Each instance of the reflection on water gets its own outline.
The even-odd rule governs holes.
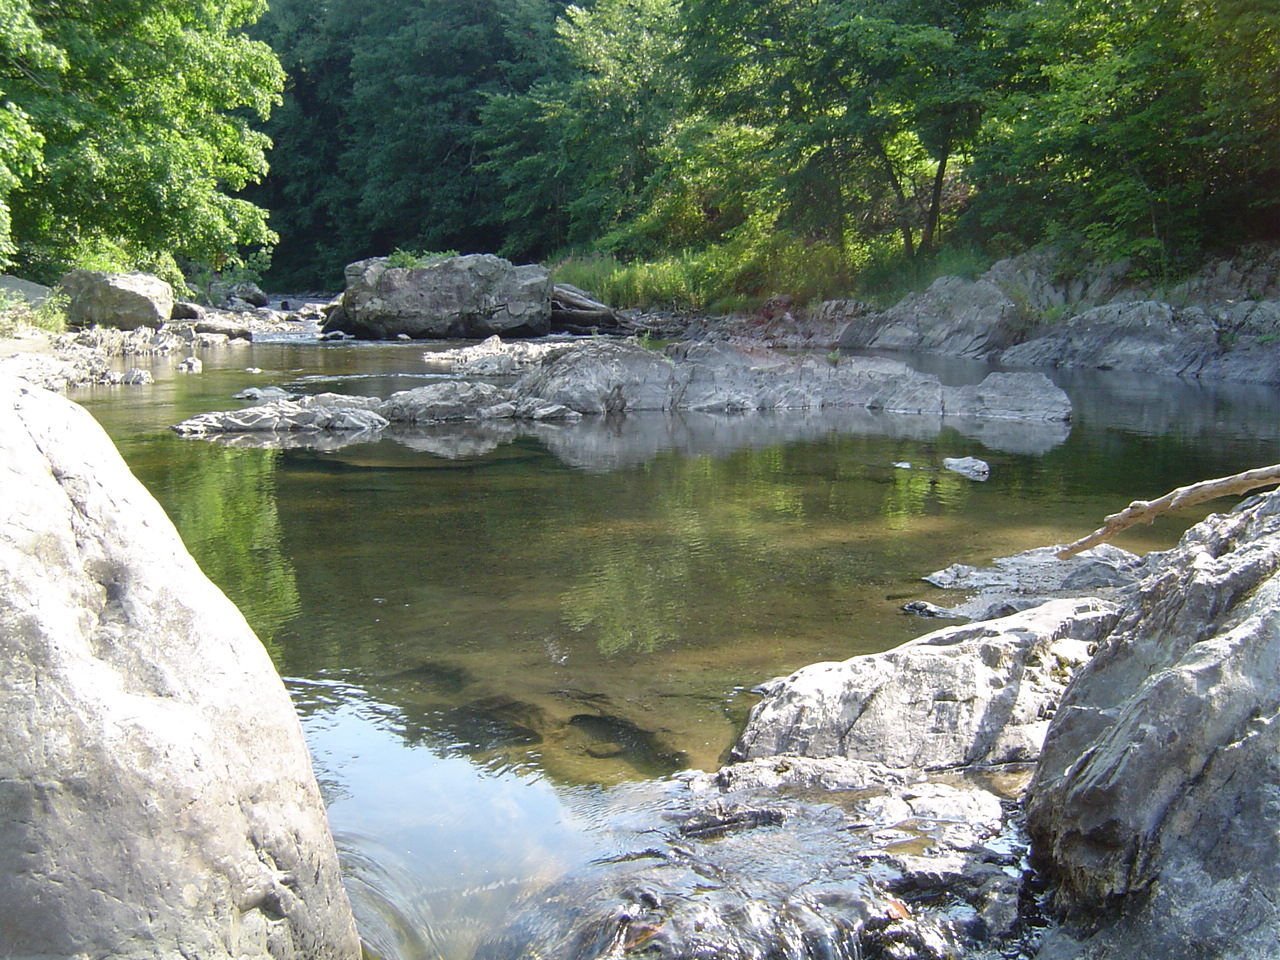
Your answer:
[[[918,579],[932,570],[1077,538],[1131,499],[1279,459],[1280,411],[1273,391],[1197,388],[1179,381],[1062,375],[1077,411],[1070,433],[838,412],[746,416],[631,417],[618,422],[459,431],[434,430],[337,448],[245,449],[177,438],[166,428],[188,416],[233,405],[236,391],[269,384],[385,395],[422,378],[421,346],[276,343],[208,356],[203,376],[182,376],[160,360],[155,387],[97,389],[77,394],[108,428],[135,471],[168,510],[203,568],[243,609],[288,680],[311,743],[368,945],[380,956],[462,958],[520,894],[613,847],[613,826],[598,812],[646,795],[631,784],[680,769],[716,767],[752,703],[751,686],[810,662],[884,649],[930,627],[899,612],[906,599],[945,601]],[[1207,507],[1127,533],[1120,544],[1139,550],[1166,546]],[[942,458],[969,455],[991,462],[991,480],[976,484],[939,468]],[[955,368],[947,378],[978,377],[986,371]]]

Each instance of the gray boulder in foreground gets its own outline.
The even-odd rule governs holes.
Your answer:
[[[845,661],[814,664],[762,685],[763,700],[754,708],[732,754],[739,760],[786,754],[815,758],[842,757],[915,772],[970,766],[1035,761],[1057,702],[1073,670],[1088,659],[1090,645],[1104,636],[1118,617],[1115,603],[1083,598],[1058,600],[1001,619],[941,629],[883,653],[858,656]]]
[[[148,327],[158,329],[171,318],[174,304],[173,290],[167,282],[148,274],[113,274],[77,269],[71,271],[61,279],[56,290],[68,296],[66,311],[68,324],[73,327],[86,327],[94,324],[126,330]]]
[[[361,955],[328,824],[297,717],[267,654],[234,605],[201,572],[160,507],[133,476],[91,416],[69,401],[13,378],[0,378],[0,470],[5,478],[0,508],[0,628],[5,660],[0,679],[0,957],[134,958],[353,960]]]
[[[1054,903],[1069,925],[1045,947],[1045,958],[1171,957],[1234,960],[1276,956],[1280,939],[1280,710],[1280,494],[1270,494],[1229,515],[1214,516],[1191,529],[1143,586],[1121,622],[1068,689],[1051,727],[1026,805],[1035,858],[1054,886]]]
[[[528,337],[545,335],[550,329],[552,282],[546,269],[537,265],[516,266],[494,255],[479,254],[437,259],[412,268],[390,267],[385,257],[351,263],[346,269],[346,290],[324,326],[325,333],[341,331],[366,339],[427,338],[483,339],[493,335]]]

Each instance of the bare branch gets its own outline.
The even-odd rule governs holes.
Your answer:
[[[1123,530],[1139,523],[1149,523],[1157,516],[1167,511],[1221,497],[1242,494],[1263,486],[1280,483],[1280,463],[1226,477],[1204,481],[1179,488],[1153,501],[1134,501],[1125,510],[1107,517],[1104,526],[1093,533],[1067,546],[1055,554],[1058,559],[1064,560],[1110,539]]]

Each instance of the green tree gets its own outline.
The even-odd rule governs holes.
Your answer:
[[[499,191],[478,139],[480,107],[489,96],[523,92],[545,72],[551,27],[561,7],[552,0],[421,0],[392,4],[371,4],[363,0],[336,0],[319,6],[312,0],[278,0],[256,34],[280,51],[288,74],[284,105],[267,129],[279,144],[270,176],[251,196],[272,209],[283,237],[272,272],[277,283],[336,283],[346,262],[403,248],[489,251],[500,246]]]
[[[19,262],[37,274],[57,270],[92,251],[111,250],[135,259],[169,253],[209,262],[236,253],[239,247],[272,242],[264,211],[233,195],[266,170],[267,137],[252,128],[251,117],[266,118],[283,81],[278,63],[267,46],[251,41],[240,31],[266,8],[259,0],[38,0],[30,6],[16,53],[8,36],[6,95],[42,140],[42,163],[26,172],[9,196]]]
[[[8,266],[15,251],[12,239],[8,197],[25,179],[33,174],[39,162],[43,140],[26,113],[6,95],[6,88],[26,70],[36,67],[43,69],[60,67],[63,63],[60,52],[45,43],[33,18],[27,0],[0,0],[0,266]]]
[[[1275,234],[1280,224],[1280,9],[1247,0],[1165,0],[1155,3],[1058,0],[1035,6],[1025,28],[1030,54],[1020,82],[995,112],[976,172],[982,190],[977,211],[986,230],[1013,234],[1025,243],[1048,239],[1077,244],[1090,256],[1106,259],[1133,257],[1162,272],[1208,246],[1237,244]]]
[[[772,131],[764,166],[778,178],[784,202],[780,225],[843,246],[850,236],[863,241],[893,232],[908,257],[933,252],[943,215],[947,177],[954,157],[967,155],[980,128],[985,100],[1005,79],[1010,62],[999,26],[1007,9],[1003,0],[815,0],[801,5],[774,0],[689,0],[684,9],[691,37],[689,63],[703,106],[714,114]]]

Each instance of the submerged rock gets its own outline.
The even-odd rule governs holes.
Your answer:
[[[870,956],[949,960],[988,938],[1012,932],[1021,874],[1015,867],[1025,849],[1004,796],[983,785],[954,778],[910,776],[855,761],[774,757],[680,780],[642,784],[614,793],[627,807],[620,812],[598,809],[595,816],[612,821],[615,854],[588,864],[527,898],[503,927],[491,933],[476,950],[476,960],[515,960],[535,956],[583,960],[634,953],[666,960],[712,957],[734,960],[781,957],[799,960]]]
[[[6,478],[0,505],[0,631],[6,650],[0,693],[0,955],[16,957],[233,960],[245,957],[353,960],[361,954],[327,821],[296,714],[266,652],[233,604],[202,574],[163,511],[132,475],[96,422],[79,407],[48,392],[6,377],[0,381],[0,467]]]

